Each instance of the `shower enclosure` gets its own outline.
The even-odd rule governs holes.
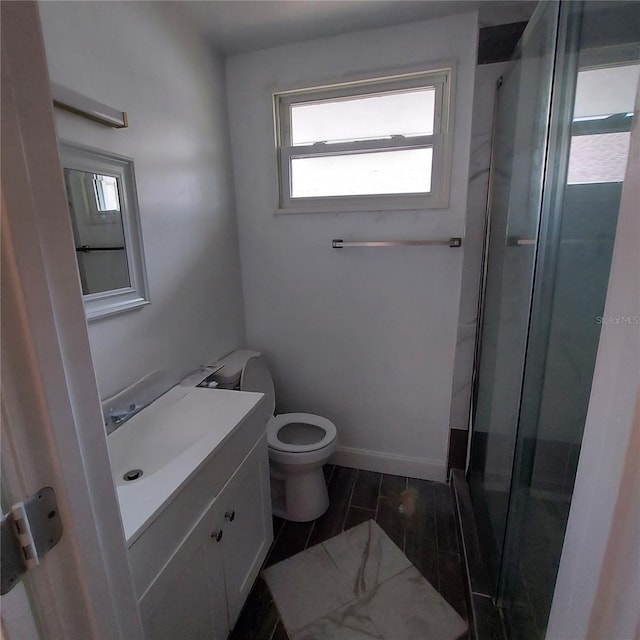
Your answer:
[[[490,577],[491,596],[502,611],[509,638],[531,640],[544,638],[550,611],[578,463],[601,325],[613,319],[602,318],[607,287],[639,72],[640,4],[623,2],[540,2],[497,89],[480,328],[476,361],[470,454],[467,475],[481,544]]]

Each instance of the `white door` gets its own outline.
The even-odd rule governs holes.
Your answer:
[[[3,639],[28,640],[32,638],[95,638],[131,640],[143,637],[115,492],[111,479],[105,436],[92,363],[56,139],[48,74],[36,2],[1,3],[2,125],[1,223],[2,459],[2,507],[26,498],[46,485],[54,488],[64,529],[62,539],[26,577],[23,584],[1,599]]]

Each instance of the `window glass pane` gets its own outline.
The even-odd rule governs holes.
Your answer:
[[[428,193],[431,189],[431,176],[433,152],[432,148],[362,153],[348,155],[296,158],[291,158],[291,198],[311,197],[410,193]]]
[[[422,89],[367,97],[359,97],[304,104],[295,104],[291,106],[291,141],[293,145],[303,145],[318,142],[339,142],[359,140],[387,138],[393,135],[413,136],[418,135],[432,135],[434,131],[435,88],[431,87]]]
[[[630,132],[619,132],[589,135],[573,136],[571,143],[567,184],[603,183],[608,182],[620,182],[624,181],[630,138]]]

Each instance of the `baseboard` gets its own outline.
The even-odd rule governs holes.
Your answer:
[[[447,478],[446,469],[446,463],[432,460],[346,447],[340,445],[330,460],[333,464],[394,475],[399,475],[441,482],[446,482]]]

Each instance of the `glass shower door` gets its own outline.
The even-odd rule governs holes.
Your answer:
[[[490,574],[489,597],[496,595],[506,528],[529,320],[547,144],[559,2],[547,2],[536,12],[519,45],[498,91],[494,131],[487,257],[479,360],[471,453],[468,475],[481,542]]]
[[[640,68],[640,4],[621,2],[564,3],[560,20],[562,33],[555,67],[551,121],[534,286],[507,525],[498,596],[512,640],[541,640],[545,637],[572,497],[600,335],[609,277]]]
[[[542,640],[546,633],[580,453],[601,326],[621,319],[603,318],[620,198],[626,169],[629,138],[640,69],[640,3],[612,2],[540,3],[498,90],[492,165],[492,183],[480,342],[468,477],[483,553],[491,573],[486,595],[501,608],[511,640]]]

